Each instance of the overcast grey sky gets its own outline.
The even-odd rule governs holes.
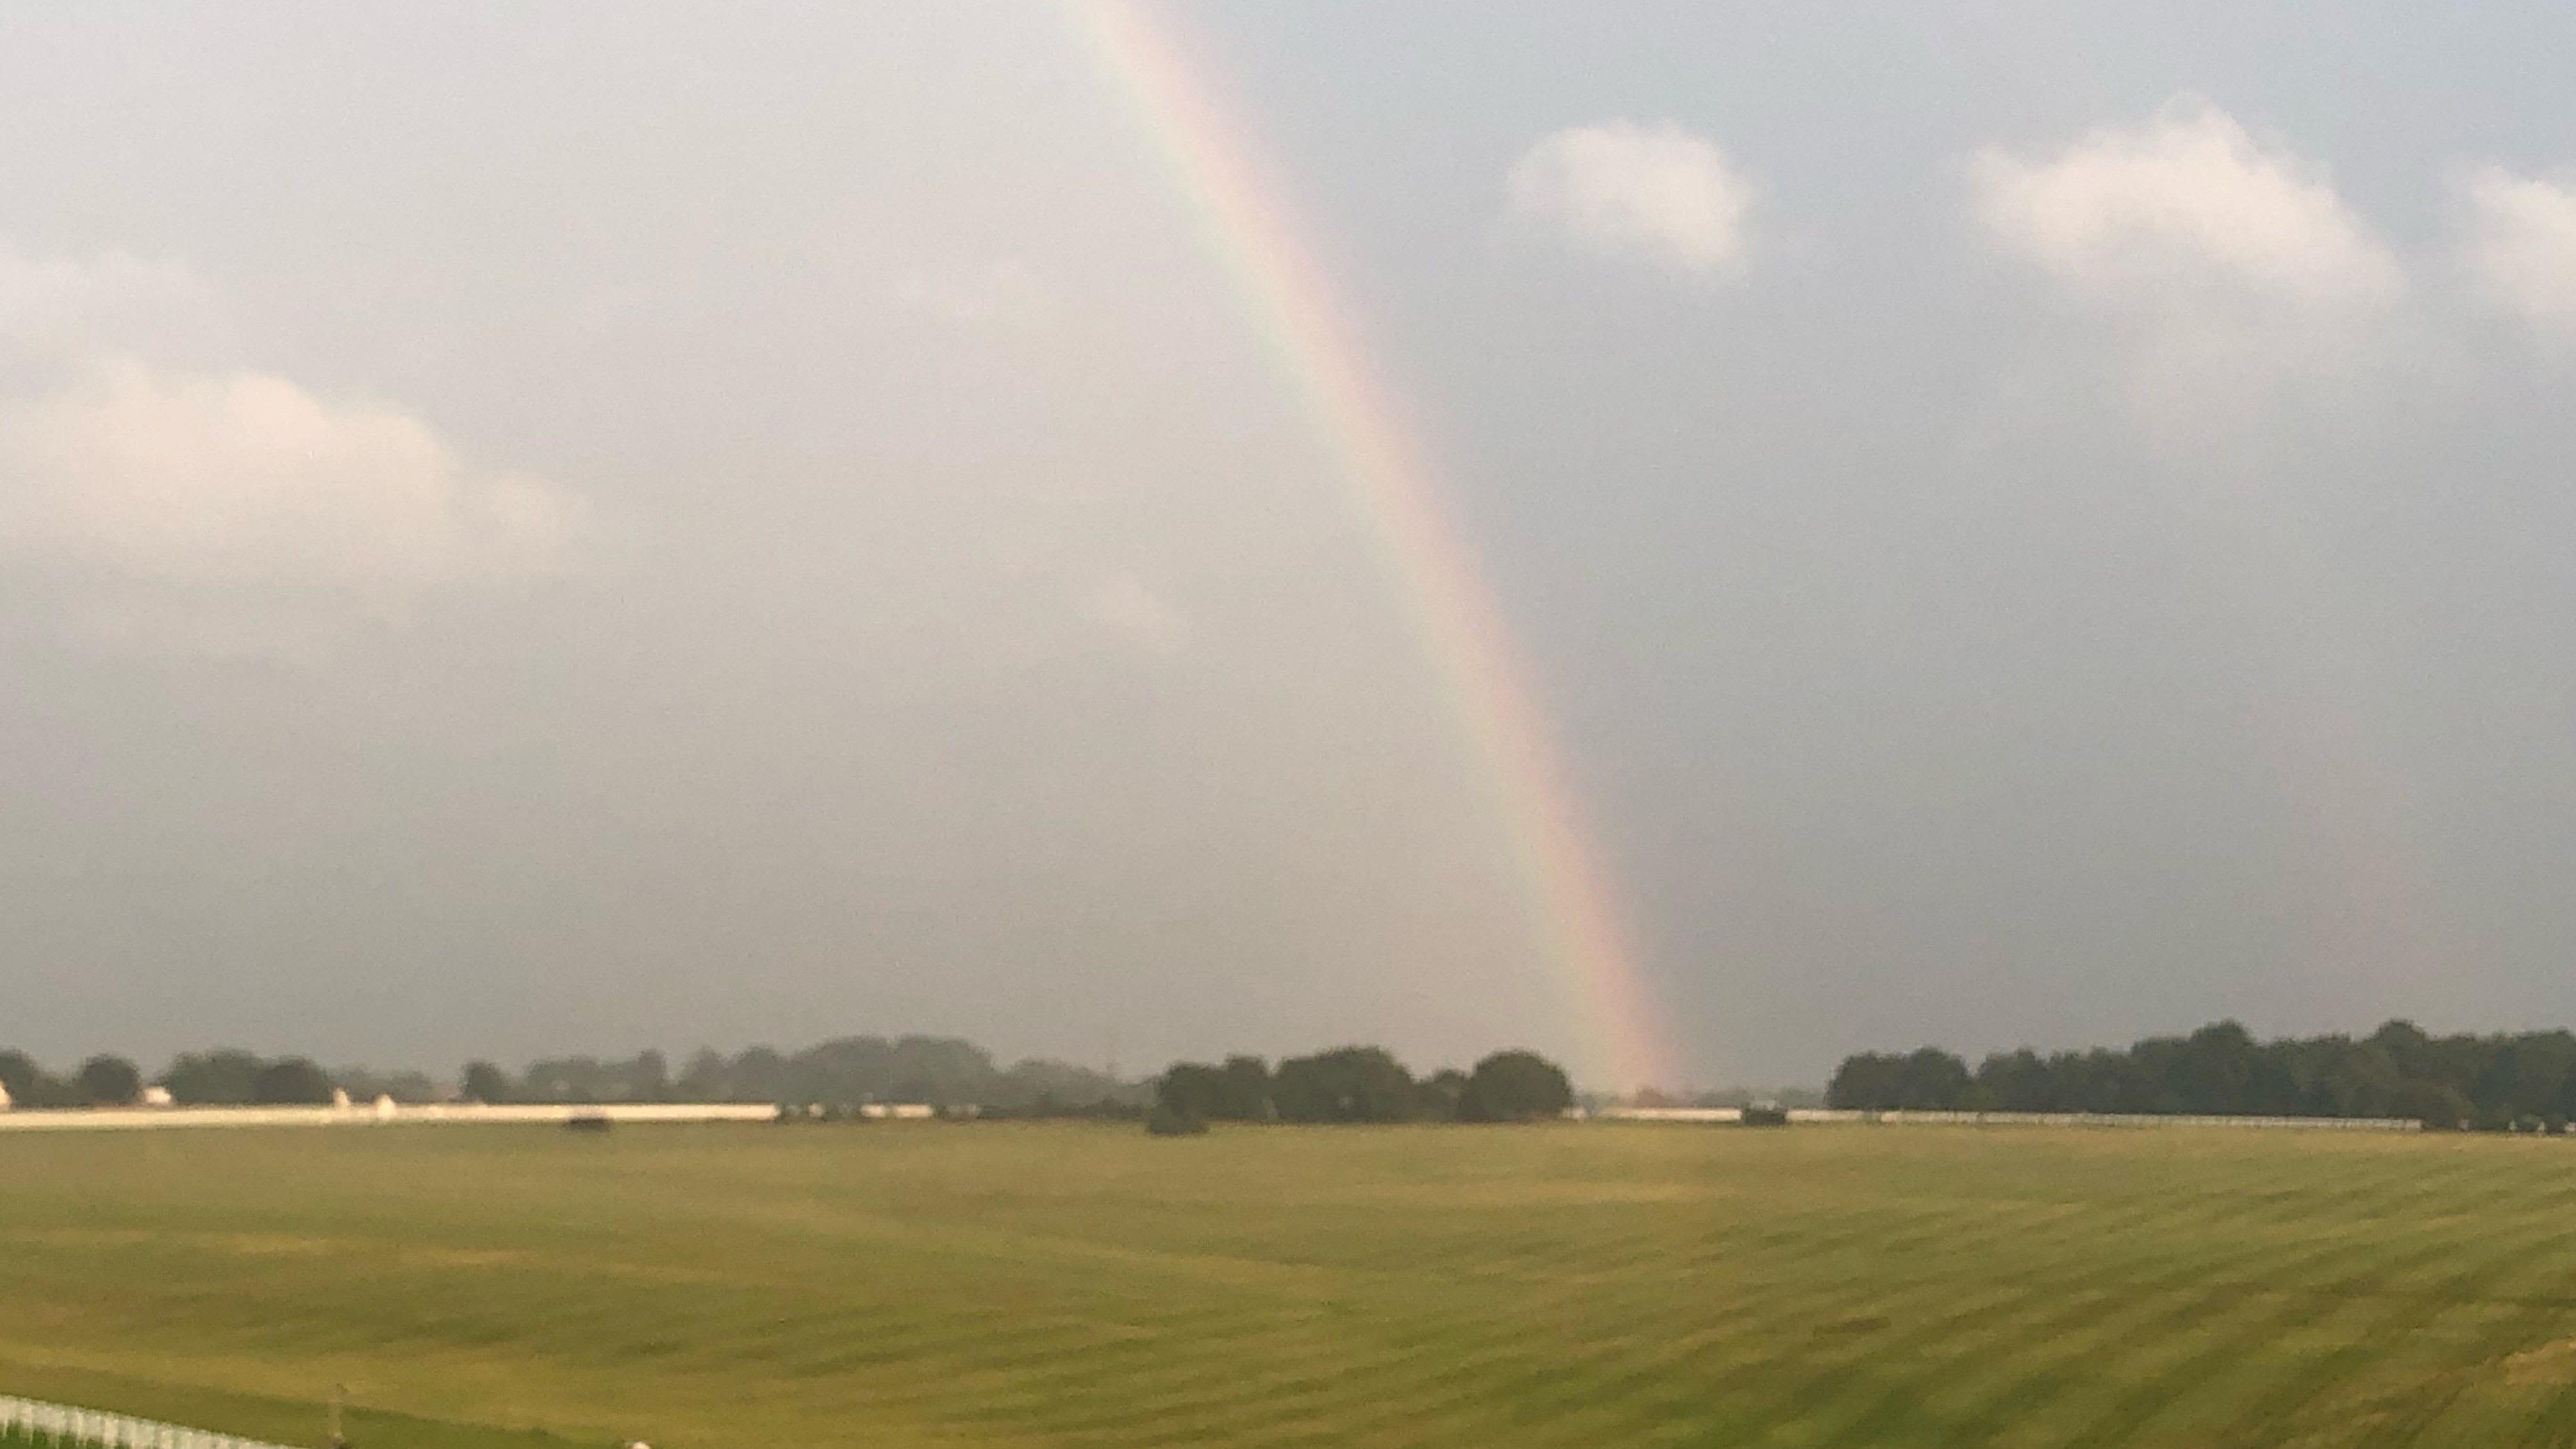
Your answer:
[[[1314,429],[1113,82],[1053,6],[477,6],[19,6],[0,22],[0,1037],[53,1057],[229,1043],[396,1064],[922,1030],[1096,1062],[1383,1039],[1426,1067],[1508,1042],[1577,1045],[1475,765]],[[1857,1047],[2084,1045],[2236,1014],[2260,1032],[2576,1021],[2576,409],[2576,18],[2563,8],[2233,5],[1179,7],[1201,77],[1242,119],[1436,456],[1560,736],[1684,1066],[1697,1081],[1816,1080]]]

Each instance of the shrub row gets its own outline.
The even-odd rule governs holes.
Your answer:
[[[1418,1079],[1390,1052],[1376,1046],[1350,1046],[1283,1060],[1274,1069],[1261,1058],[1238,1054],[1219,1064],[1179,1062],[1155,1081],[1156,1106],[1173,1124],[1205,1121],[1390,1122],[1429,1120],[1479,1122],[1520,1121],[1559,1115],[1573,1105],[1572,1087],[1563,1069],[1535,1053],[1519,1049],[1492,1053],[1465,1073],[1449,1068]]]
[[[299,1057],[268,1059],[243,1051],[219,1050],[179,1055],[153,1083],[166,1089],[175,1102],[192,1105],[328,1104],[335,1087],[330,1075],[310,1060]],[[13,1105],[27,1107],[110,1106],[133,1104],[142,1097],[147,1084],[139,1068],[129,1060],[111,1055],[92,1056],[69,1075],[54,1076],[24,1052],[0,1049],[0,1081]]]
[[[2240,1024],[2227,1020],[2180,1037],[2149,1037],[2124,1050],[2063,1051],[2044,1055],[2027,1049],[1989,1055],[1973,1070],[1956,1054],[1930,1046],[1907,1053],[1860,1053],[1842,1062],[1827,1092],[1829,1105],[1842,1108],[2411,1118],[2435,1129],[2559,1129],[2576,1116],[2576,1036],[2564,1030],[2518,1034],[2430,1036],[2408,1021],[2391,1021],[2363,1039],[2338,1035],[2258,1041]]]

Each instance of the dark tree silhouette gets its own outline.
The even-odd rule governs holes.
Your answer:
[[[259,1078],[266,1064],[253,1053],[232,1049],[220,1049],[201,1054],[184,1054],[173,1061],[162,1080],[176,1102],[195,1105],[243,1104],[255,1101]]]
[[[1491,1054],[1478,1062],[1466,1082],[1455,1114],[1463,1121],[1520,1121],[1560,1115],[1574,1104],[1573,1092],[1567,1074],[1555,1064],[1531,1051],[1514,1049]]]
[[[291,1057],[272,1062],[260,1069],[253,1084],[252,1101],[262,1104],[295,1105],[322,1105],[332,1102],[334,1088],[330,1077],[310,1059]]]
[[[1390,1052],[1375,1046],[1352,1046],[1281,1061],[1273,1077],[1272,1098],[1281,1119],[1294,1122],[1392,1122],[1409,1120],[1418,1114],[1419,1094],[1412,1076]]]
[[[111,1055],[98,1055],[87,1059],[78,1070],[76,1081],[82,1099],[91,1104],[113,1106],[133,1104],[141,1097],[143,1086],[141,1073],[131,1061]]]
[[[505,1103],[514,1099],[515,1089],[507,1073],[492,1062],[478,1060],[467,1065],[462,1075],[461,1092],[467,1100],[484,1103]]]
[[[2039,1054],[2028,1049],[1989,1055],[1971,1075],[1957,1057],[1931,1047],[1904,1055],[1862,1052],[1840,1063],[1828,1092],[1829,1105],[1848,1108],[2065,1112],[2404,1117],[2434,1128],[2561,1129],[2576,1115],[2576,1036],[2566,1031],[2433,1037],[2403,1020],[2389,1022],[2362,1040],[2340,1035],[2258,1041],[2238,1022],[2218,1022],[2183,1037],[2144,1038],[2127,1049]]]

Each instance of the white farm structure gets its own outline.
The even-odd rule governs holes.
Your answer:
[[[343,1100],[332,1105],[282,1106],[121,1107],[0,1112],[0,1132],[59,1130],[128,1130],[182,1128],[504,1123],[561,1125],[579,1116],[621,1123],[768,1122],[777,1115],[772,1105],[731,1103],[509,1104],[449,1103],[402,1105],[381,1095],[365,1106]]]

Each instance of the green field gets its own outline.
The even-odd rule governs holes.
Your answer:
[[[2193,1130],[1632,1127],[1244,1129],[1170,1140],[1110,1126],[978,1125],[622,1129],[605,1137],[494,1127],[0,1135],[0,1389],[300,1442],[316,1437],[333,1383],[348,1385],[356,1449],[652,1441],[658,1449],[805,1444],[1821,1445],[2576,1444],[2576,1144],[2560,1140]]]

